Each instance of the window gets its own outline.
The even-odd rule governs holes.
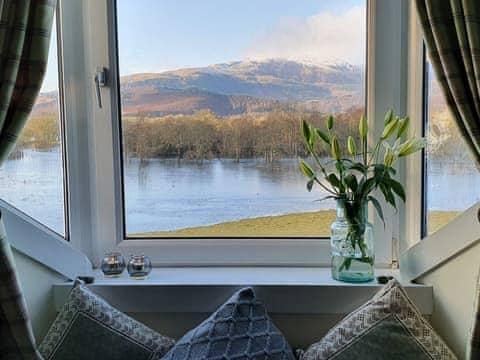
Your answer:
[[[63,161],[61,120],[59,104],[59,72],[57,50],[56,24],[54,23],[46,74],[44,81],[31,115],[13,152],[0,169],[0,198],[6,201],[31,217],[64,236],[66,236]]]
[[[209,1],[180,1],[116,0],[123,167],[124,223],[126,235],[133,238],[222,237],[328,237],[335,204],[331,202],[314,202],[323,195],[306,192],[305,179],[298,170],[298,157],[305,154],[299,132],[300,118],[323,124],[328,114],[333,113],[339,120],[339,133],[356,129],[356,123],[365,109],[366,28],[366,0],[346,1],[282,1],[264,0],[248,6],[241,2]]]
[[[438,230],[471,206],[480,200],[480,173],[476,167],[465,143],[461,137],[443,96],[431,64],[427,58],[426,65],[426,104],[425,129],[428,145],[424,161],[424,197],[424,223],[423,236],[431,234]]]

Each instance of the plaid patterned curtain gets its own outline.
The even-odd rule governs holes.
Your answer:
[[[424,34],[425,41],[432,64],[443,92],[460,131],[480,169],[480,6],[478,0],[416,0],[416,6]]]
[[[0,0],[0,165],[6,159],[13,148],[30,113],[41,86],[46,67],[51,32],[56,0]],[[3,224],[0,217],[0,358],[13,359],[41,359],[37,351],[28,315],[24,298],[21,291],[11,251]]]
[[[472,323],[471,334],[469,343],[467,345],[467,359],[473,360],[476,359],[480,359],[480,272],[477,283],[476,296],[474,308],[474,317]]]
[[[423,30],[426,46],[429,52],[430,58],[442,90],[460,131],[475,159],[480,170],[480,5],[479,0],[415,0],[418,14]],[[480,359],[480,285],[479,283],[470,340],[468,346],[469,359]]]

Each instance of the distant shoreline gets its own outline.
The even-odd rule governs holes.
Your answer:
[[[134,237],[144,238],[153,237],[251,237],[329,237],[331,223],[335,220],[336,214],[335,210],[323,210],[314,212],[295,213],[284,215],[259,217],[226,222],[207,226],[194,227],[171,231],[160,231],[135,234],[129,236]],[[456,211],[433,211],[429,213],[430,233],[434,232],[450,221],[462,212]]]

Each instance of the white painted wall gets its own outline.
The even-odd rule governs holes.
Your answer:
[[[63,276],[18,251],[14,251],[14,257],[24,295],[26,299],[28,309],[37,343],[40,343],[55,318],[56,314],[53,298],[53,283],[66,280]]]
[[[434,309],[431,321],[432,325],[451,347],[460,359],[464,359],[466,354],[466,346],[469,339],[469,332],[472,321],[477,278],[480,270],[480,243],[477,243],[436,269],[419,279],[420,283],[432,285],[434,293]]]

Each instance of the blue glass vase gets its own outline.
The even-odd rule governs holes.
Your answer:
[[[337,219],[332,223],[331,230],[331,248],[332,254],[331,265],[332,277],[337,280],[347,282],[367,282],[374,280],[374,267],[375,257],[374,253],[373,230],[372,224],[368,222],[368,207],[366,201],[359,202],[353,201],[337,200]]]

